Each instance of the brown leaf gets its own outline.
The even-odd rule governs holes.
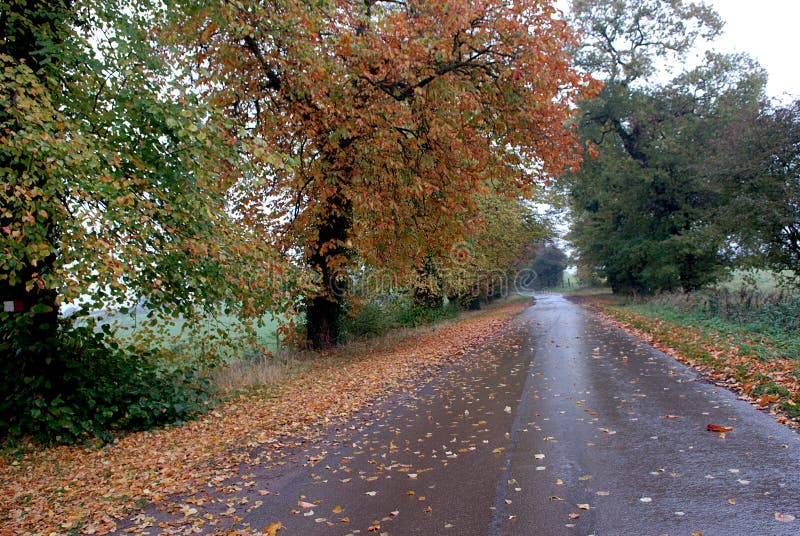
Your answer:
[[[734,427],[730,426],[722,426],[714,424],[708,424],[707,426],[707,430],[713,432],[729,432],[734,430]]]

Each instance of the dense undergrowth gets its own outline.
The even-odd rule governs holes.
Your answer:
[[[402,297],[394,300],[371,300],[356,308],[345,320],[343,327],[345,340],[354,340],[383,335],[394,329],[417,326],[434,323],[443,320],[455,318],[462,309],[457,303],[449,303],[440,307],[427,307],[416,304],[412,299]]]
[[[0,366],[0,387],[5,396],[0,403],[0,437],[10,441],[27,436],[41,443],[66,443],[95,438],[107,441],[123,431],[143,430],[170,423],[182,422],[205,410],[212,401],[212,384],[197,365],[187,362],[177,364],[168,358],[167,352],[143,351],[122,347],[106,332],[64,325],[43,363],[26,362],[22,367],[5,359]]]
[[[800,360],[800,295],[785,294],[780,292],[768,292],[744,288],[733,292],[724,288],[690,293],[666,294],[631,307],[650,316],[691,325],[701,330],[725,334],[735,342],[743,353],[757,355],[760,360],[783,359]]]

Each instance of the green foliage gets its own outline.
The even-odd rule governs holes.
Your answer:
[[[774,271],[795,270],[800,264],[800,99],[787,106],[773,106],[766,104],[757,109],[745,109],[725,128],[720,131],[702,168],[716,184],[718,195],[725,201],[722,216],[717,223],[738,247],[735,253],[741,265],[766,268]],[[735,218],[725,217],[735,213]],[[795,284],[800,283],[795,277]]]
[[[455,317],[462,308],[458,303],[450,303],[437,307],[428,307],[416,303],[413,297],[403,296],[390,300],[372,300],[362,305],[346,317],[343,324],[343,330],[345,338],[358,339],[382,335],[393,329],[401,327],[413,327],[428,324]]]
[[[567,256],[562,250],[555,246],[547,244],[537,249],[530,267],[536,273],[537,277],[533,284],[538,288],[550,288],[562,286],[564,282],[564,271],[567,266]]]
[[[191,365],[169,365],[155,354],[144,354],[120,347],[103,332],[95,332],[87,327],[61,330],[58,345],[48,359],[46,370],[40,371],[34,362],[21,367],[18,363],[3,359],[1,380],[4,397],[0,405],[0,436],[31,436],[43,442],[67,443],[95,437],[107,440],[120,431],[142,430],[165,424],[185,421],[208,407],[211,395],[210,384],[197,368]]]
[[[412,302],[405,301],[401,301],[396,307],[394,313],[396,322],[402,326],[413,327],[431,323],[450,318],[454,318],[460,309],[459,305],[455,303],[450,303],[436,308],[424,307]]]
[[[395,326],[392,320],[390,306],[374,301],[370,301],[364,304],[353,313],[347,315],[343,323],[343,330],[346,337],[357,339],[366,338],[383,335]]]
[[[571,238],[585,270],[605,279],[615,292],[646,294],[677,289],[694,290],[721,277],[729,260],[725,233],[715,224],[722,216],[723,199],[718,195],[716,182],[700,171],[715,140],[715,133],[732,121],[736,114],[756,107],[765,83],[765,72],[746,56],[709,54],[703,66],[680,74],[663,86],[648,81],[658,57],[686,55],[698,35],[717,33],[721,23],[711,9],[681,2],[659,2],[648,0],[604,0],[596,2],[576,2],[575,23],[589,33],[579,58],[584,68],[597,70],[607,77],[605,88],[597,98],[582,103],[583,119],[580,126],[583,137],[597,149],[597,157],[586,161],[582,169],[570,177],[571,204],[574,221]]]

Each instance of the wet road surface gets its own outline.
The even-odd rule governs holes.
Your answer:
[[[664,535],[800,535],[800,504],[800,437],[724,389],[706,383],[696,373],[558,295],[538,295],[536,304],[520,315],[509,329],[476,352],[411,392],[389,395],[371,410],[290,451],[254,453],[252,463],[242,467],[235,478],[210,484],[207,492],[149,509],[135,520],[136,533],[162,534],[194,532],[210,534],[232,528],[257,532],[278,521],[283,525],[278,535]],[[706,431],[707,424],[735,427],[725,435]],[[120,523],[120,532],[133,525]]]

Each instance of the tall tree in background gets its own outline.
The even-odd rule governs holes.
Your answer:
[[[577,1],[573,2],[573,22],[586,35],[577,55],[580,66],[604,79],[606,85],[598,98],[582,103],[581,133],[596,146],[598,156],[571,177],[571,193],[574,222],[571,237],[582,263],[604,276],[614,291],[648,293],[659,290],[694,289],[718,277],[724,264],[723,238],[711,221],[720,200],[706,178],[697,169],[716,133],[739,109],[757,106],[765,81],[764,72],[744,56],[707,55],[706,65],[680,75],[661,87],[649,81],[660,61],[682,59],[689,52],[697,36],[712,37],[721,29],[721,21],[709,7],[683,1],[625,0]]]
[[[738,250],[733,252],[745,265],[766,268],[779,272],[786,270],[796,271],[800,263],[800,100],[786,105],[773,106],[765,103],[758,108],[750,107],[741,109],[733,121],[721,129],[707,156],[699,167],[717,187],[717,192],[725,201],[716,217],[717,224]]]
[[[366,0],[204,2],[189,0],[182,3],[175,35],[192,39],[181,57],[194,63],[199,86],[206,91],[206,97],[237,121],[232,129],[256,172],[241,184],[238,211],[263,225],[265,241],[271,238],[285,251],[295,253],[313,274],[317,290],[309,293],[304,304],[309,342],[320,348],[337,342],[343,309],[344,273],[356,255],[366,264],[400,270],[422,266],[426,258],[443,257],[465,232],[467,220],[477,207],[478,197],[489,192],[514,197],[530,195],[537,180],[579,163],[578,141],[565,125],[572,113],[570,103],[582,93],[586,81],[571,68],[565,50],[573,35],[548,1]]]
[[[568,263],[568,257],[562,250],[552,243],[543,244],[536,248],[534,257],[531,263],[531,268],[537,277],[532,283],[537,288],[559,287],[563,285],[563,275]]]

